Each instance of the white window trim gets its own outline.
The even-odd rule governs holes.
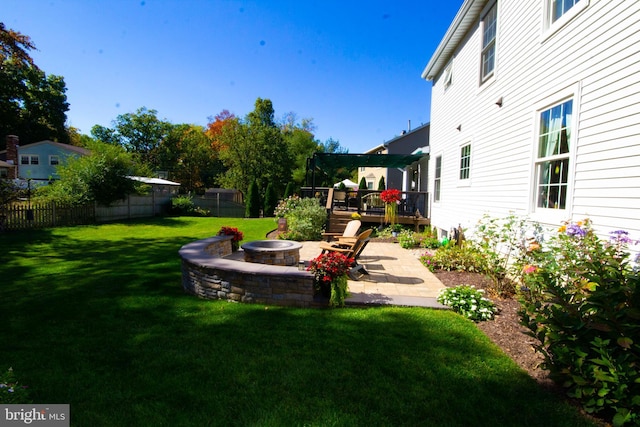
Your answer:
[[[473,149],[471,141],[468,141],[459,145],[458,150],[458,158],[457,183],[459,187],[466,187],[471,185],[471,173],[473,161]],[[470,146],[469,171],[469,177],[464,179],[460,177],[461,168],[462,152],[462,148],[466,146]]]
[[[444,156],[440,153],[434,157],[434,164],[433,199],[433,203],[438,204],[442,202],[442,191],[443,169],[443,158]],[[436,179],[440,180],[439,181],[440,187],[439,197],[440,198],[436,199]],[[436,176],[437,162],[438,157],[440,160],[440,176],[438,177]]]
[[[450,87],[452,86],[453,82],[452,73],[453,75],[453,58],[446,67],[443,74],[443,86],[445,91]]]
[[[551,0],[543,0],[542,35],[542,42],[545,41],[561,29],[589,6],[589,0],[580,0],[557,20],[552,23],[551,20],[551,13],[552,9],[551,4]]]
[[[499,12],[499,3],[495,0],[486,5],[481,14],[479,25],[479,33],[480,37],[479,44],[480,55],[479,60],[479,86],[483,88],[488,86],[495,80],[498,66],[499,38],[499,32],[498,30],[500,13]],[[496,8],[496,33],[494,45],[494,63],[493,70],[489,76],[483,78],[483,53],[484,47],[483,43],[484,29],[484,20],[488,12],[494,5]]]
[[[573,195],[575,187],[575,178],[578,137],[578,127],[580,111],[581,83],[576,83],[568,87],[547,96],[538,103],[534,112],[534,119],[533,140],[531,145],[529,210],[531,219],[544,224],[559,225],[562,221],[571,219],[573,214]],[[537,208],[537,170],[539,141],[540,117],[542,112],[569,100],[573,100],[571,131],[572,138],[569,148],[569,167],[567,184],[566,209]]]
[[[58,155],[49,155],[49,165],[52,166],[58,166],[60,163],[60,156]],[[55,157],[56,161],[56,165],[52,164],[52,162]]]
[[[19,161],[20,165],[25,166],[30,165],[28,166],[35,165],[41,165],[39,155],[31,154],[20,154],[19,158],[20,157]],[[23,156],[28,158],[28,163],[24,164],[23,162],[22,164],[22,160]],[[32,161],[33,157],[37,159],[37,163],[33,163]]]

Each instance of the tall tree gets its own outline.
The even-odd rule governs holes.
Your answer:
[[[156,110],[150,110],[145,107],[141,107],[134,113],[129,113],[120,115],[112,122],[113,128],[106,128],[98,125],[93,127],[91,131],[95,138],[107,143],[116,143],[125,148],[128,152],[136,154],[142,162],[148,165],[153,169],[158,169],[157,151],[160,146],[171,130],[173,125],[166,121],[158,119]]]
[[[292,159],[292,180],[299,186],[303,185],[306,177],[306,164],[307,158],[311,157],[314,153],[322,150],[323,146],[314,138],[313,131],[315,128],[311,119],[303,119],[301,123],[296,122],[295,113],[289,113],[281,126],[283,135]]]
[[[35,65],[28,52],[36,48],[29,37],[7,28],[0,22],[0,135],[14,134],[19,135],[22,145],[47,139],[68,143],[69,139],[65,128],[66,114],[69,108],[67,101],[65,84],[62,77],[53,75],[48,76]],[[0,150],[5,148],[5,139],[0,137]]]
[[[273,183],[277,193],[281,193],[291,175],[291,162],[288,149],[281,132],[274,122],[274,113],[271,101],[258,98],[256,102],[254,111],[248,114],[244,121],[234,120],[225,125],[219,138],[223,147],[220,153],[220,157],[227,169],[225,173],[220,176],[220,182],[224,187],[237,189],[246,194],[250,184],[256,179],[260,192],[264,192],[268,183]]]

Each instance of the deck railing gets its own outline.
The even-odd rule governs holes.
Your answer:
[[[384,215],[384,204],[380,198],[381,191],[364,189],[352,190],[348,189],[342,193],[340,190],[335,189],[316,187],[314,194],[309,186],[301,189],[301,197],[317,197],[322,205],[333,211],[340,210],[351,211],[366,215]],[[419,215],[423,217],[428,217],[428,192],[414,191],[405,191],[401,193],[401,200],[398,205],[397,215],[401,217],[409,217]]]

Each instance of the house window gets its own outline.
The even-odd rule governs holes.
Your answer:
[[[435,160],[434,189],[434,201],[440,201],[441,189],[441,172],[442,160],[442,156],[437,156]]]
[[[0,168],[0,178],[7,178],[8,176],[8,170],[5,168]]]
[[[367,184],[367,189],[372,190],[373,188],[373,184],[375,184],[371,181],[368,181]]]
[[[49,163],[51,166],[55,166],[59,165],[59,156],[55,155],[50,155],[49,158]]]
[[[460,163],[460,179],[463,180],[469,179],[470,175],[471,148],[471,144],[467,144],[461,148]]]
[[[446,68],[444,72],[443,83],[445,89],[447,89],[452,83],[452,63],[450,63]]]
[[[577,3],[580,1],[578,0],[549,0],[551,4],[549,8],[550,12],[550,21],[551,23],[555,22]]]
[[[484,16],[482,20],[482,49],[481,82],[484,82],[494,74],[495,65],[496,47],[497,21],[497,3],[494,3]]]
[[[540,117],[540,122],[535,170],[536,170],[536,183],[537,197],[536,204],[537,208],[560,209],[566,209],[569,180],[569,162],[571,142],[571,131],[573,100],[569,100],[541,112]]]
[[[23,165],[38,165],[39,163],[39,156],[37,155],[21,155],[20,158],[20,164]]]

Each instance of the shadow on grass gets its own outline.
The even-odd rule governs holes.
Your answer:
[[[12,365],[22,382],[31,386],[33,400],[42,403],[71,403],[73,425],[179,425],[447,425],[506,426],[587,425],[576,413],[542,390],[472,324],[453,313],[415,308],[380,308],[335,310],[291,309],[206,301],[182,294],[178,250],[187,237],[136,238],[135,226],[125,240],[54,238],[46,232],[21,247],[32,263],[8,262],[0,268],[2,278],[0,308],[5,320],[0,332],[0,363]],[[38,245],[50,247],[39,255]],[[20,244],[11,248],[20,252]]]

